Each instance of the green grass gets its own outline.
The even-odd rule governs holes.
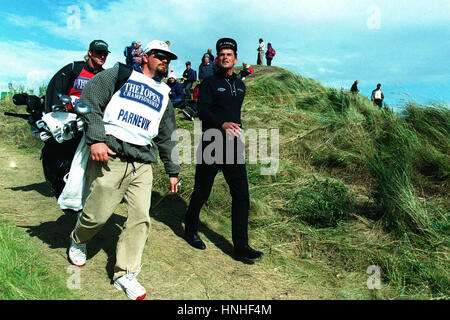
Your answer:
[[[8,222],[1,220],[0,223],[0,300],[37,300],[50,299],[54,300],[71,299],[77,298],[73,291],[69,290],[66,285],[66,279],[71,275],[67,274],[65,279],[62,274],[54,272],[51,268],[52,264],[46,258],[41,251],[40,247]]]
[[[0,136],[3,142],[16,146],[26,152],[35,152],[41,149],[44,143],[37,137],[33,137],[29,126],[26,120],[19,118],[4,115],[4,111],[15,113],[26,114],[26,106],[18,106],[14,105],[10,96],[6,96],[4,99],[0,100]]]
[[[244,128],[263,129],[278,128],[280,135],[280,153],[279,170],[275,175],[267,176],[260,175],[261,164],[247,164],[250,187],[249,231],[251,245],[264,250],[266,257],[261,263],[280,270],[294,282],[317,287],[337,299],[448,299],[450,295],[449,256],[450,250],[448,198],[450,163],[449,135],[450,131],[450,111],[444,107],[435,106],[427,107],[410,104],[404,108],[407,118],[401,117],[387,110],[375,108],[369,100],[361,96],[325,87],[316,81],[299,76],[279,68],[254,66],[255,74],[246,78],[247,93],[242,112]],[[230,221],[231,201],[227,184],[220,173],[216,178],[212,193],[201,215],[201,221],[231,241]],[[31,138],[24,120],[7,118],[1,116],[0,136],[5,140],[32,149],[39,145],[35,138]],[[181,176],[184,180],[181,196],[188,204],[193,187],[195,166],[183,164]],[[369,290],[366,285],[368,275],[366,271],[371,264],[381,267],[382,285],[381,290]],[[154,191],[164,194],[168,186],[162,165],[158,163],[154,168]],[[177,127],[193,131],[193,122],[178,120]],[[9,102],[1,102],[2,111],[14,109]],[[10,132],[19,132],[18,136],[11,136]]]
[[[270,217],[254,217],[259,228],[274,224],[274,219],[279,221],[283,229],[266,232],[266,243],[293,243],[297,245],[301,257],[315,257],[336,273],[356,271],[360,274],[370,265],[380,265],[386,290],[376,295],[361,288],[349,290],[355,298],[447,298],[449,294],[448,256],[449,252],[448,203],[449,161],[449,129],[450,111],[442,107],[423,107],[411,104],[405,108],[409,118],[402,118],[384,109],[374,108],[369,100],[349,93],[323,87],[319,84],[286,71],[281,71],[260,77],[248,85],[249,94],[246,106],[254,117],[275,108],[268,120],[268,126],[280,125],[282,160],[285,164],[278,176],[283,176],[279,182],[293,182],[289,193],[267,188],[267,196],[258,200],[259,194],[252,194],[257,209],[275,204]],[[373,241],[360,236],[362,220],[365,233],[374,233]],[[285,109],[295,110],[299,113],[286,116]],[[256,125],[265,126],[266,119],[252,122]],[[313,118],[309,114],[321,116],[329,121]],[[331,281],[332,277],[323,274],[324,281]],[[311,182],[310,175],[322,177]],[[306,230],[299,239],[299,230]],[[362,204],[357,198],[365,199]]]

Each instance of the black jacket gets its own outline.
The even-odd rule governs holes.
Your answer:
[[[183,82],[185,83],[192,82],[192,83],[196,81],[197,79],[197,75],[196,71],[191,68],[187,69],[186,69],[183,74],[183,78],[184,78],[188,79]]]
[[[230,76],[226,75],[222,70],[218,70],[214,75],[204,79],[200,86],[198,103],[199,115],[200,120],[202,120],[202,130],[204,131],[210,128],[214,128],[221,129],[222,124],[225,122],[232,122],[241,124],[241,108],[244,100],[246,88],[244,83],[234,73]]]
[[[83,70],[83,69],[93,74],[97,73],[104,70],[103,68],[96,71],[88,62],[82,61],[76,61],[69,64],[60,69],[52,78],[47,86],[45,102],[46,106],[45,107],[46,112],[51,112],[51,106],[60,103],[58,96],[59,93],[66,95],[70,92],[74,85],[74,82]]]

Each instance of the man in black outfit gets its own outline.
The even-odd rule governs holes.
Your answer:
[[[252,249],[248,244],[248,224],[249,196],[247,175],[243,150],[243,144],[239,137],[241,130],[241,108],[245,94],[245,85],[234,72],[234,66],[237,62],[237,44],[234,39],[226,38],[218,39],[216,46],[218,57],[218,69],[214,75],[205,79],[201,84],[198,103],[199,117],[202,121],[202,129],[203,133],[202,142],[197,151],[197,159],[194,190],[185,218],[185,240],[194,247],[202,250],[207,248],[198,235],[199,215],[202,207],[209,197],[218,170],[222,170],[225,179],[230,188],[230,192],[232,199],[232,239],[234,246],[234,257],[253,259],[262,257],[264,253]],[[206,148],[213,143],[216,147],[212,153],[208,154],[211,147]],[[216,139],[209,139],[212,135]]]

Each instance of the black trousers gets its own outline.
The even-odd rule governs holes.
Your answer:
[[[196,165],[195,182],[194,189],[187,212],[185,216],[185,232],[198,232],[200,210],[209,198],[217,173],[221,170],[229,187],[232,200],[232,239],[234,246],[243,246],[248,244],[248,223],[249,197],[247,173],[245,164],[226,164],[225,161],[222,165],[217,163],[209,164],[202,163]]]
[[[374,103],[380,108],[382,108],[382,104],[383,100],[381,99],[374,99]]]

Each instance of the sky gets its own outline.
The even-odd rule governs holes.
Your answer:
[[[277,52],[272,64],[289,70],[304,77],[312,78],[329,87],[348,90],[358,78],[360,94],[369,97],[377,83],[381,83],[385,96],[385,103],[392,106],[400,106],[411,100],[424,104],[450,102],[450,0],[238,0],[219,1],[215,0],[100,0],[96,1],[72,0],[55,1],[45,0],[0,0],[0,91],[6,91],[10,82],[16,87],[20,85],[35,89],[46,84],[59,69],[75,60],[81,60],[86,53],[90,42],[95,39],[102,39],[109,44],[110,52],[105,67],[112,67],[117,61],[124,62],[123,49],[136,39],[144,45],[154,39],[171,41],[170,49],[180,58],[171,62],[170,67],[181,78],[186,61],[191,61],[194,69],[198,70],[201,58],[208,48],[215,50],[215,42],[222,37],[232,37],[238,42],[238,65],[245,61],[249,64],[256,64],[258,39],[262,37],[267,45],[269,41]]]

